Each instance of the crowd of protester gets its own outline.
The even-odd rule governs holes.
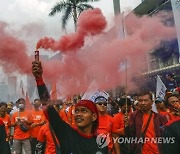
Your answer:
[[[115,99],[109,97],[108,99],[103,96],[98,96],[93,102],[90,100],[81,100],[81,98],[68,100],[64,101],[60,100],[51,100],[47,89],[42,77],[42,68],[39,62],[34,62],[32,70],[36,80],[40,99],[34,99],[32,104],[34,109],[30,110],[26,107],[26,102],[24,98],[19,98],[15,103],[9,102],[0,102],[0,154],[23,154],[21,153],[30,154],[97,154],[171,154],[180,154],[180,96],[178,87],[172,87],[172,84],[175,85],[175,81],[169,82],[169,87],[164,98],[154,98],[152,93],[143,89],[135,96],[129,96],[125,95]],[[158,111],[156,113],[151,109],[154,102]],[[156,138],[161,139],[161,142],[153,142],[150,140]],[[169,139],[173,142],[163,142],[164,138]],[[130,138],[132,142],[125,142]],[[143,142],[138,142],[140,138]]]

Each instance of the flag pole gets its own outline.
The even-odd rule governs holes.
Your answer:
[[[126,116],[128,114],[127,111],[128,113],[127,109],[128,111],[127,107],[128,109],[127,104],[127,99],[128,85],[128,75],[127,62],[127,58],[126,56],[124,61],[125,63],[125,108],[126,112],[125,111]],[[122,12],[122,25],[124,38],[126,38],[125,28],[124,17],[124,12]]]
[[[128,114],[127,111],[128,113],[127,109],[128,111],[127,102],[127,98],[128,84],[128,78],[127,80],[128,75],[127,72],[128,74],[127,70],[128,72],[127,67],[127,57],[125,60],[125,81],[126,79],[125,86],[125,92],[126,104],[125,102],[126,106],[126,114]]]

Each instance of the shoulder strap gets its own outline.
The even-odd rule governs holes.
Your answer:
[[[49,125],[50,131],[54,142],[56,147],[60,149],[60,148],[59,144],[58,144],[53,130],[50,124]]]
[[[148,121],[144,130],[143,133],[145,135],[147,130],[150,123],[150,122],[152,115],[152,110],[149,116]]]

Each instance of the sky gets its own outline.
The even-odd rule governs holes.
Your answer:
[[[36,43],[38,38],[45,36],[49,36],[54,38],[58,38],[63,34],[64,36],[64,32],[62,32],[61,27],[61,19],[60,14],[58,14],[53,17],[49,17],[48,14],[53,6],[58,2],[60,1],[58,0],[5,0],[0,0],[0,21],[6,22],[9,26],[9,31],[15,35],[17,37],[21,37],[19,38],[25,39],[30,49],[33,50],[34,43]],[[100,7],[104,15],[107,19],[109,25],[112,25],[114,13],[113,6],[113,1],[111,0],[100,0],[99,2],[95,2],[91,3],[94,7]],[[132,9],[139,4],[141,0],[122,0],[120,1],[121,5],[121,10],[123,11]],[[74,32],[74,27],[73,22],[68,22],[67,30],[67,34],[68,33]],[[32,29],[30,37],[26,32],[30,30],[31,30]]]

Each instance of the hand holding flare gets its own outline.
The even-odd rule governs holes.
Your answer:
[[[35,52],[35,61],[32,62],[32,72],[36,79],[37,80],[42,79],[43,70],[41,64],[41,62],[39,60],[39,52],[37,49]]]

